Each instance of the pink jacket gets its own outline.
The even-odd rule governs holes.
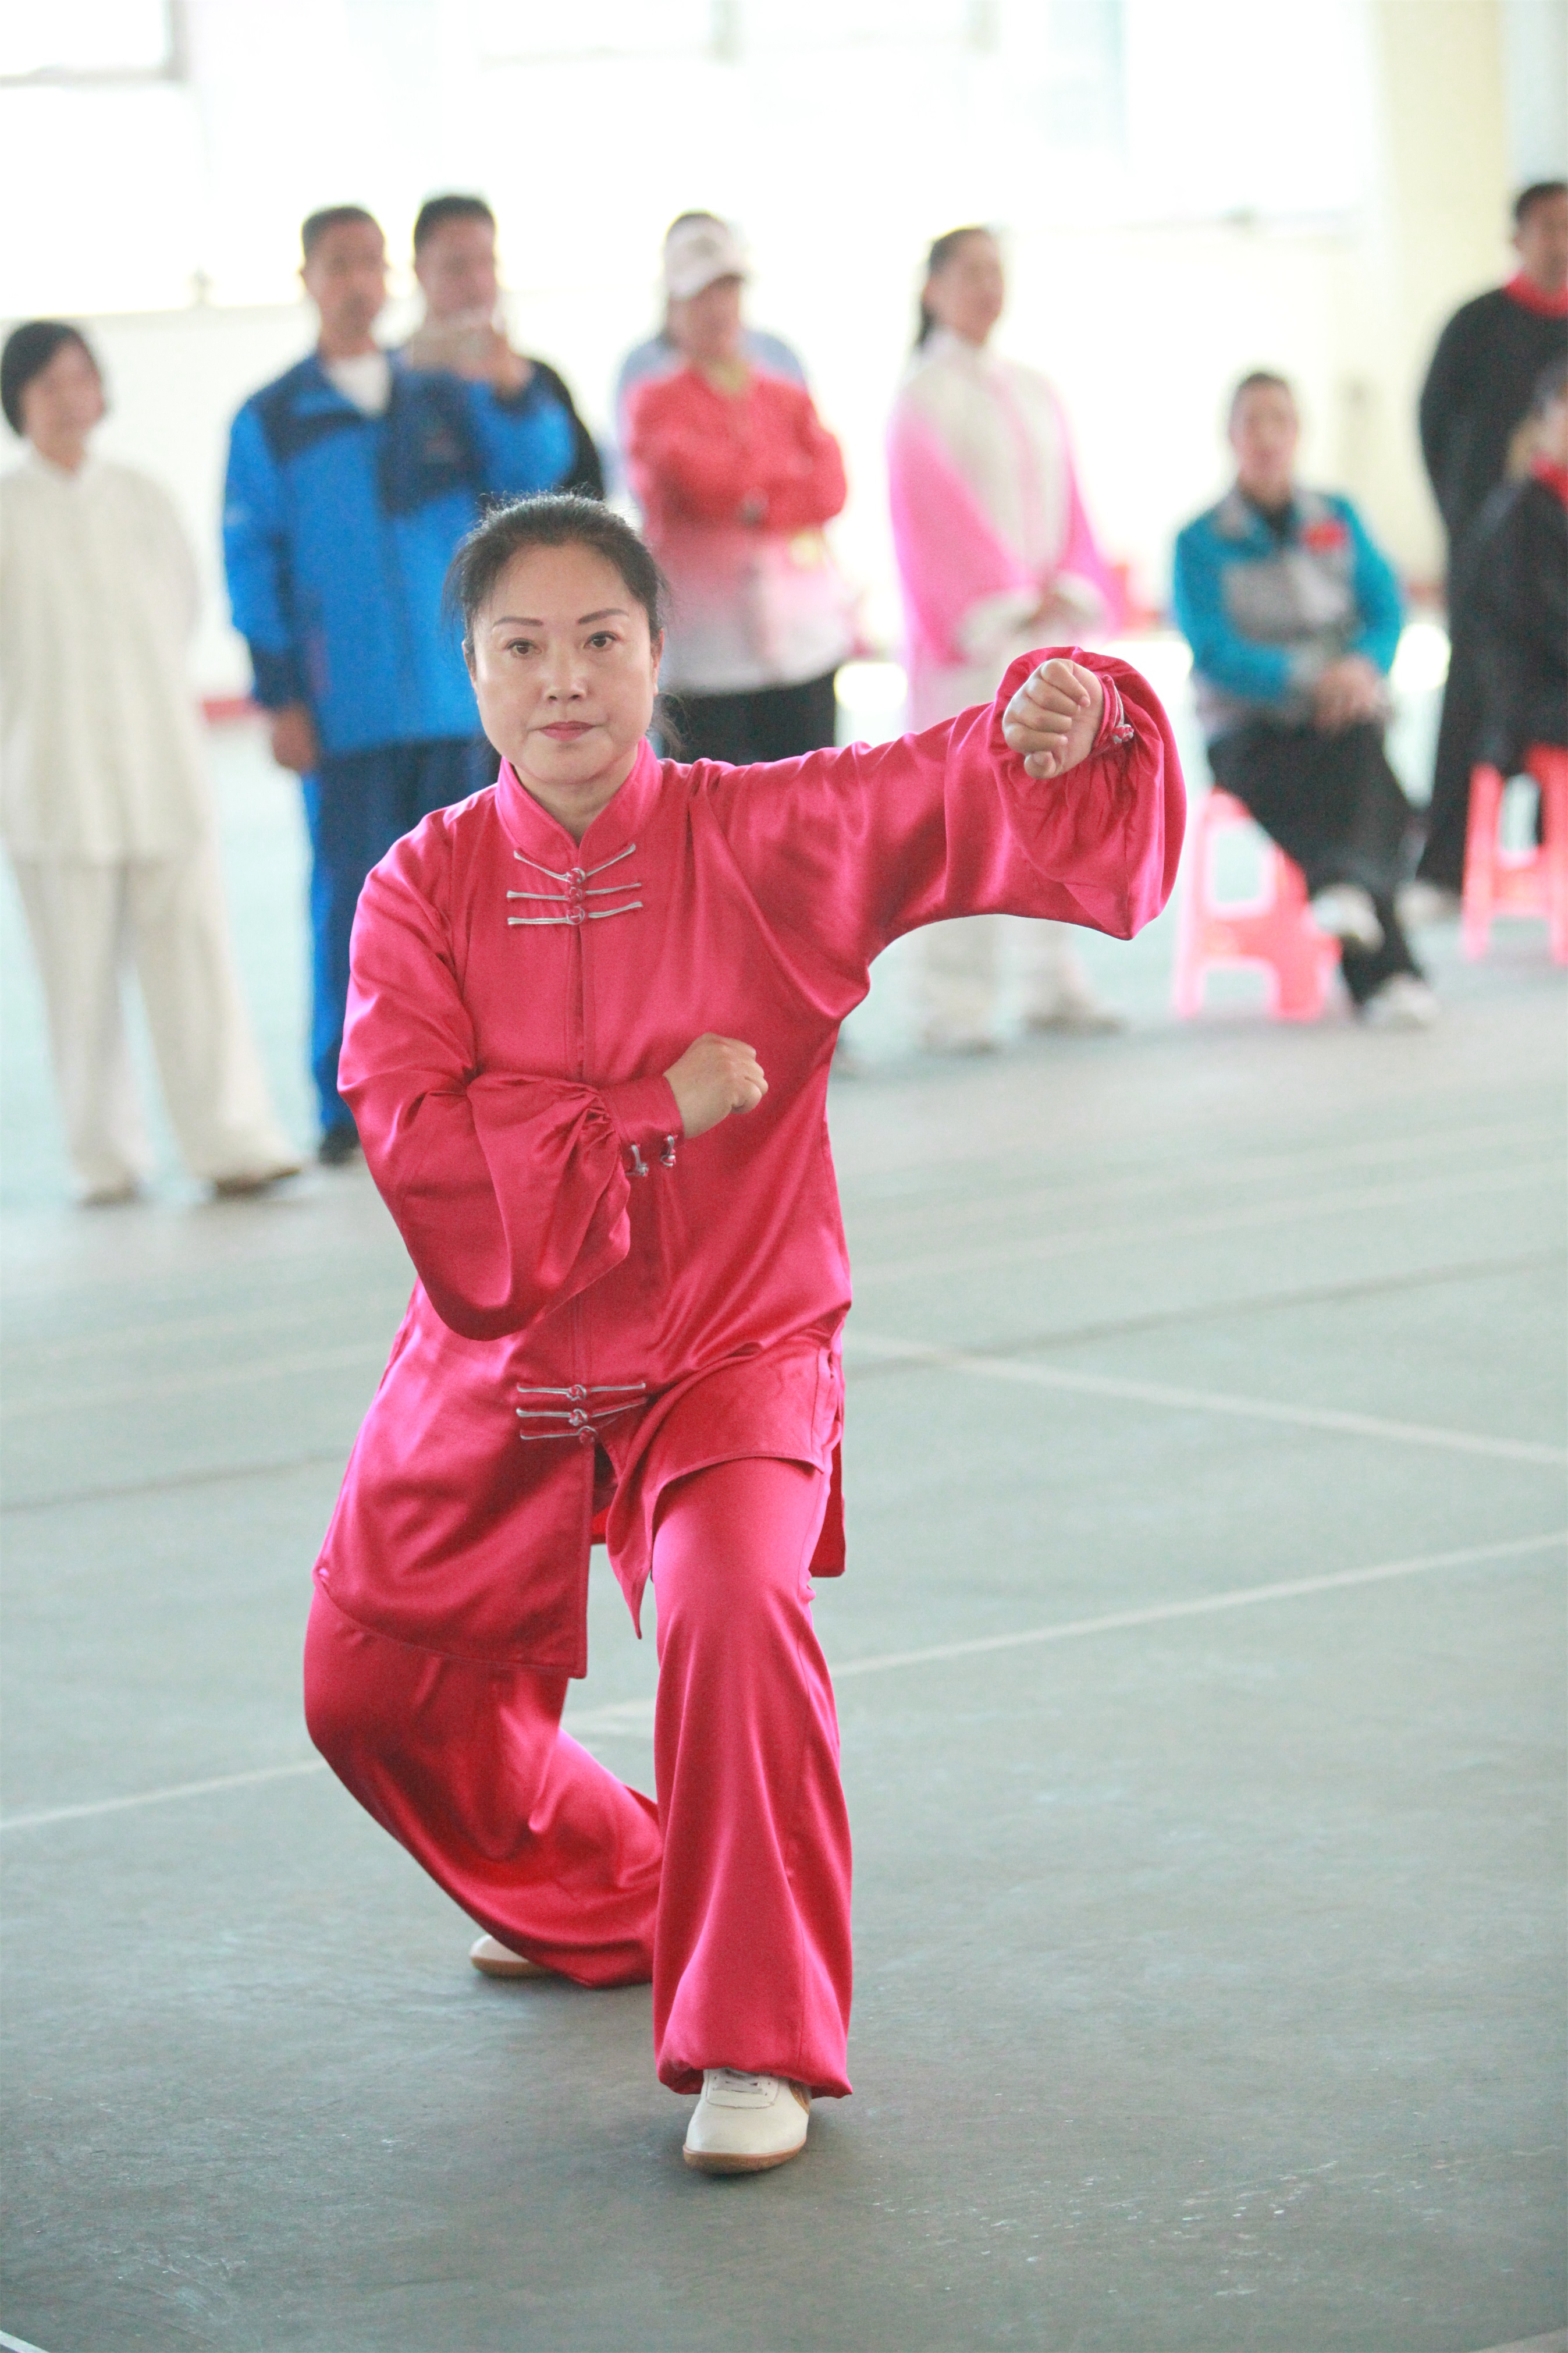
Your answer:
[[[903,598],[913,721],[924,725],[967,704],[1005,662],[1027,644],[1032,616],[1047,587],[1076,609],[1078,631],[1091,638],[1117,625],[1120,601],[1085,510],[1060,404],[1044,378],[989,352],[981,353],[938,331],[916,359],[893,410],[888,442],[890,518]]]
[[[834,1469],[843,1411],[838,1343],[851,1287],[825,1121],[827,1073],[840,1021],[867,992],[870,959],[901,933],[949,916],[994,910],[1078,922],[1127,938],[1163,906],[1175,874],[1184,819],[1183,783],[1164,712],[1140,675],[1108,657],[1085,656],[1112,684],[1097,750],[1063,781],[1034,783],[1002,741],[1000,715],[1029,664],[1015,663],[992,703],[918,736],[752,769],[659,764],[645,744],[626,784],[576,846],[503,766],[496,786],[426,818],[369,876],[358,909],[341,1077],[372,1167],[419,1277],[351,1461],[316,1572],[343,1612],[374,1630],[447,1654],[584,1672],[586,1573],[593,1518],[607,1506],[610,1559],[637,1613],[660,1487],[711,1461],[773,1455]],[[748,1040],[770,1080],[763,1104],[688,1143],[664,1071],[705,1029]],[[837,1510],[816,1566],[843,1565]]]

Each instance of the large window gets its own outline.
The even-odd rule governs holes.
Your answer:
[[[1354,212],[1367,176],[1363,0],[598,0],[591,10],[531,0],[10,0],[0,21],[0,199],[13,226],[0,279],[0,311],[105,311],[290,299],[300,217],[317,204],[352,197],[377,208],[400,248],[414,208],[433,187],[479,185],[528,218],[508,239],[528,286],[582,287],[584,266],[622,267],[610,244],[642,247],[671,212],[702,201],[743,212],[756,235],[817,250],[871,246],[896,210],[905,243],[952,219],[993,218],[1033,230],[1237,217],[1331,223]]]

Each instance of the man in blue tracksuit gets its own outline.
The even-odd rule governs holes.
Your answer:
[[[1358,1013],[1383,1027],[1422,1028],[1437,1009],[1405,937],[1398,907],[1413,814],[1384,753],[1388,676],[1402,631],[1402,602],[1396,578],[1347,499],[1297,484],[1294,470],[1300,424],[1289,384],[1260,370],[1243,379],[1233,396],[1228,429],[1237,476],[1226,496],[1182,531],[1176,544],[1173,599],[1175,617],[1192,649],[1197,704],[1215,782],[1244,803],[1261,827],[1303,871],[1317,923],[1342,941],[1342,974]]]
[[[385,252],[381,228],[363,208],[340,206],[305,221],[303,280],[321,317],[316,351],[246,402],[233,423],[225,498],[225,555],[234,621],[249,644],[256,700],[269,712],[274,758],[301,776],[311,846],[312,1005],[310,1056],[321,1117],[321,1157],[331,1166],[354,1154],[358,1137],[337,1085],[353,915],[363,878],[395,841],[430,810],[465,797],[491,780],[457,634],[440,610],[445,573],[458,542],[479,516],[481,499],[550,490],[570,471],[574,448],[570,419],[546,383],[534,375],[520,390],[410,369],[374,343],[372,328],[385,301]]]

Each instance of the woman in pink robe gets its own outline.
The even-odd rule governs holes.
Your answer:
[[[891,520],[905,612],[910,714],[916,729],[950,717],[987,696],[1007,662],[1042,642],[1102,636],[1117,618],[1119,600],[1083,505],[1060,402],[1045,376],[999,354],[990,343],[1006,297],[1001,252],[990,230],[971,227],[940,237],[930,248],[918,343],[892,413],[888,447]],[[917,967],[926,1042],[935,1050],[971,1050],[991,1045],[1004,926],[993,917],[927,932]],[[1115,1021],[1096,1001],[1066,933],[1037,923],[1016,928],[1026,1028],[1103,1028]]]
[[[1001,908],[1131,934],[1163,904],[1180,852],[1183,786],[1163,712],[1136,672],[1106,658],[1014,663],[990,702],[921,736],[751,769],[658,762],[645,739],[658,681],[660,579],[640,540],[603,507],[555,497],[503,508],[478,528],[455,567],[481,718],[503,761],[496,786],[424,821],[368,878],[356,919],[342,1086],[418,1279],[321,1553],[306,1658],[310,1732],[348,1787],[483,1927],[474,1960],[496,1975],[554,1971],[587,1987],[651,1980],[659,2079],[699,2098],[686,2156],[711,2171],[779,2163],[803,2145],[810,2094],[843,2094],[850,1982],[848,1846],[831,1687],[811,1624],[809,1577],[842,1568],[840,1339],[850,1283],[825,1123],[827,1073],[840,1021],[867,992],[869,961],[901,932],[957,913]],[[569,1678],[584,1673],[587,1559],[596,1521],[635,1618],[650,1575],[658,1598],[658,1804],[622,1785],[558,1728]]]

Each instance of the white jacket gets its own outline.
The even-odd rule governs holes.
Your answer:
[[[136,470],[89,457],[74,475],[31,453],[24,463],[0,480],[0,833],[15,857],[103,862],[165,858],[187,852],[210,828],[210,807],[200,724],[186,674],[186,653],[198,607],[194,559],[172,502],[158,484]]]

